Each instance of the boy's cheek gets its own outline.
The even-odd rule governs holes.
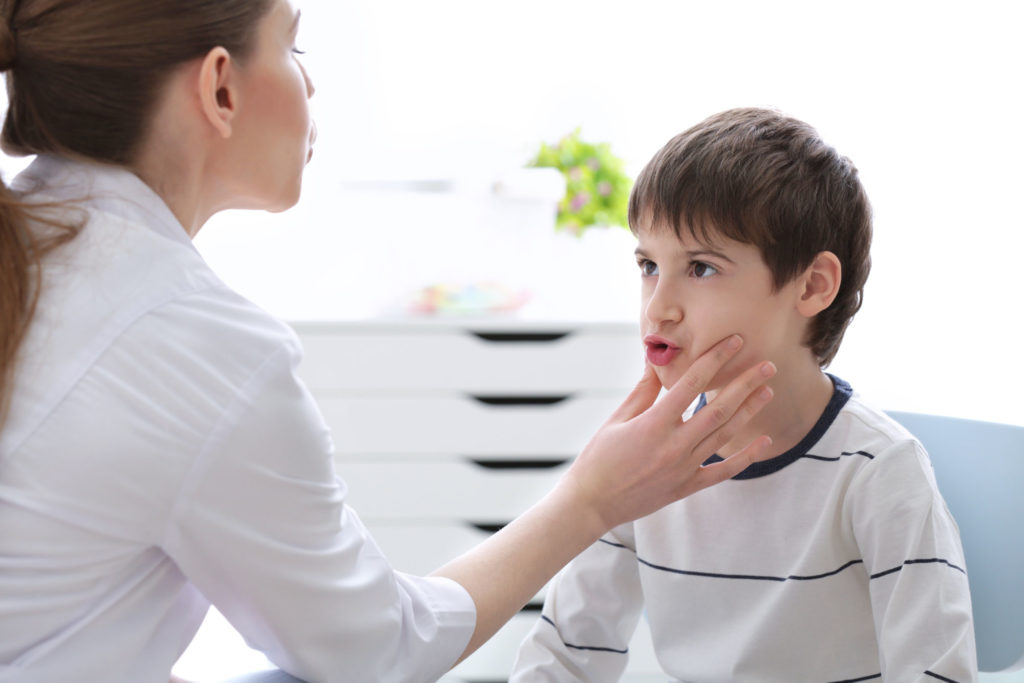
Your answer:
[[[684,375],[696,359],[712,347],[720,340],[716,339],[705,347],[702,340],[695,343],[696,351],[684,351],[667,366],[652,366],[663,388],[669,389]],[[706,391],[713,392],[725,387],[732,380],[757,361],[764,360],[754,358],[754,352],[750,349],[742,349],[737,356],[729,360],[711,380],[706,387]]]

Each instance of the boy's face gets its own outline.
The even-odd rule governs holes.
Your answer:
[[[640,269],[642,298],[640,327],[647,357],[664,387],[671,387],[696,358],[720,340],[736,332],[744,338],[744,347],[708,385],[709,392],[718,389],[755,362],[770,360],[781,368],[810,351],[802,344],[808,320],[795,309],[801,290],[799,277],[773,293],[771,273],[755,246],[720,237],[712,244],[703,243],[687,233],[681,240],[669,224],[640,227],[636,257]]]

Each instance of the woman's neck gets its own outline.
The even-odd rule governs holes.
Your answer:
[[[186,65],[169,79],[149,126],[150,134],[146,136],[129,168],[163,200],[188,234],[193,238],[209,218],[223,207],[219,206],[217,199],[221,189],[213,179],[217,177],[211,170],[215,155],[215,143],[211,144],[210,133],[197,123],[194,100],[188,95],[188,83],[196,78],[194,65]]]

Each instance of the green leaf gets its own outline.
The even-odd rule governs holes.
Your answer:
[[[577,127],[574,131],[564,136],[555,146],[542,142],[536,156],[527,164],[532,167],[547,167],[559,169],[566,178],[567,193],[559,204],[556,229],[567,229],[580,236],[587,227],[610,225],[628,227],[628,200],[633,180],[626,175],[623,162],[612,151],[608,142],[591,143],[581,139],[581,128]]]

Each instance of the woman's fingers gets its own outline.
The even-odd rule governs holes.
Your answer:
[[[652,411],[656,411],[663,417],[672,421],[678,421],[681,415],[706,388],[713,378],[731,358],[737,354],[743,343],[743,339],[736,334],[722,340],[694,361],[682,376],[665,394]]]
[[[638,518],[689,494],[735,475],[756,458],[764,457],[769,439],[758,439],[725,462],[709,467],[701,467],[706,458],[738,434],[742,426],[770,400],[771,392],[764,385],[775,372],[775,365],[765,362],[748,369],[715,394],[715,399],[689,420],[683,421],[682,414],[740,348],[741,340],[735,336],[719,343],[694,362],[677,384],[658,400],[660,384],[650,367],[640,382],[615,413],[594,436],[577,458],[565,478],[581,509],[592,512],[589,518],[603,520],[610,528],[620,523]]]
[[[681,498],[713,485],[730,479],[741,473],[751,464],[764,458],[773,441],[767,436],[760,436],[741,450],[722,461],[703,466],[685,485],[681,493]]]
[[[684,423],[677,438],[691,449],[696,462],[701,463],[733,439],[747,422],[769,402],[773,395],[771,388],[763,385],[777,372],[773,363],[765,361],[747,370],[718,392],[714,399]],[[695,442],[694,435],[702,436]]]
[[[682,483],[676,495],[683,497],[736,476],[751,464],[767,456],[772,442],[770,436],[762,435],[720,462],[701,466],[708,458],[733,439],[743,426],[771,400],[773,391],[762,384],[776,372],[775,366],[768,361],[749,369],[735,379],[706,406],[680,428],[676,436],[680,449],[690,448],[690,458],[682,473]],[[694,446],[694,437],[701,439]]]

